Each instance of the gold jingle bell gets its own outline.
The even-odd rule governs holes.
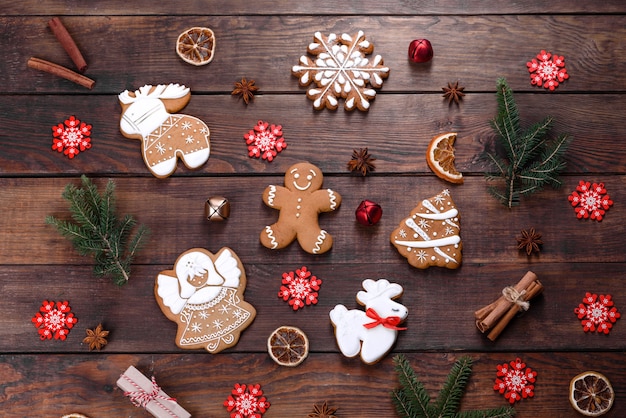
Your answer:
[[[222,221],[228,218],[230,214],[230,203],[228,199],[224,197],[220,196],[213,196],[208,199],[205,203],[205,216],[207,220],[212,221]]]

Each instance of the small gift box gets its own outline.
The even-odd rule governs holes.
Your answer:
[[[144,408],[155,417],[160,418],[188,418],[192,415],[176,403],[176,399],[169,397],[157,384],[154,378],[149,379],[145,376],[133,366],[130,366],[120,377],[117,382],[117,386],[124,391],[124,395],[128,397],[135,406]]]

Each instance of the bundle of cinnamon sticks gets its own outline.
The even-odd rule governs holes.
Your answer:
[[[508,324],[517,314],[521,310],[527,310],[529,307],[529,301],[542,292],[544,288],[535,274],[529,270],[515,286],[508,286],[503,289],[502,294],[497,300],[475,312],[476,326],[483,333],[489,332],[487,338],[494,342]]]
[[[40,58],[32,57],[27,62],[28,67],[49,73],[66,79],[87,88],[92,89],[95,83],[95,81],[83,75],[73,71],[68,68]],[[56,17],[47,22],[56,38],[61,44],[76,66],[79,72],[82,73],[86,70],[87,64],[76,44],[67,30],[58,17]]]

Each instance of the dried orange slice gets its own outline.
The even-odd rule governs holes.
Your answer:
[[[179,35],[176,44],[176,51],[180,58],[186,62],[196,66],[200,66],[205,65],[212,61],[214,56],[215,44],[215,36],[211,29],[203,27],[192,27]]]
[[[615,396],[614,391],[608,379],[600,373],[592,371],[586,371],[574,377],[570,383],[570,391],[569,396],[570,402],[574,409],[585,416],[597,417],[603,415],[611,409]]]
[[[274,331],[268,339],[267,343],[269,356],[278,364],[284,366],[297,366],[307,357],[309,349],[309,343],[305,333],[298,328],[290,326],[281,326]]]
[[[456,139],[456,133],[443,133],[432,138],[427,149],[426,156],[427,163],[433,172],[439,177],[452,183],[463,183],[463,175],[457,171],[454,164],[455,160],[454,150],[454,143]]]

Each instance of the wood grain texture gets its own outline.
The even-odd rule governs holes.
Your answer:
[[[15,417],[52,416],[79,411],[93,418],[148,416],[145,412],[133,406],[115,385],[117,378],[132,363],[147,376],[154,375],[161,387],[195,417],[227,417],[226,409],[222,406],[235,383],[260,384],[271,405],[264,417],[304,417],[325,400],[337,407],[340,417],[394,417],[390,393],[398,384],[390,356],[373,367],[335,355],[313,354],[298,367],[292,368],[277,366],[267,355],[229,354],[227,363],[211,356],[186,354],[148,355],[109,354],[105,355],[46,355],[0,356],[0,368],[5,379],[0,395],[4,406],[9,408]],[[538,371],[535,398],[516,404],[517,417],[549,416],[578,417],[569,404],[567,394],[570,379],[592,364],[598,369],[611,370],[607,375],[613,382],[625,381],[626,371],[613,366],[623,361],[623,353],[607,353],[603,354],[556,352],[549,356],[531,352],[505,353],[466,353],[474,359],[473,373],[462,401],[462,410],[504,406],[509,403],[492,389],[498,365],[522,357],[529,367]],[[410,353],[407,357],[426,388],[434,399],[440,389],[451,366],[461,353]],[[616,405],[605,417],[621,417],[619,405],[626,401],[625,388],[616,385]],[[38,394],[38,402],[30,404],[34,392]]]
[[[135,89],[145,84],[176,82],[189,85],[193,91],[213,94],[233,91],[233,83],[242,77],[255,78],[262,94],[304,91],[290,72],[313,38],[315,32],[355,33],[361,29],[374,45],[374,55],[380,54],[391,71],[380,93],[439,92],[447,82],[459,80],[469,92],[494,91],[497,77],[506,77],[514,90],[548,93],[539,88],[531,86],[526,64],[544,48],[565,57],[569,78],[557,93],[626,91],[626,81],[619,75],[626,72],[626,63],[621,59],[626,53],[626,15],[596,16],[583,15],[441,16],[336,16],[324,18],[323,28],[318,16],[220,16],[208,18],[204,16],[143,17],[123,16],[65,17],[64,21],[90,66],[85,75],[97,81],[91,94],[117,94],[126,89]],[[46,17],[0,17],[0,40],[6,60],[0,61],[0,72],[5,75],[0,82],[0,93],[61,93],[86,94],[86,89],[61,79],[25,68],[28,58],[34,56],[73,68],[73,64],[48,28]],[[176,40],[181,32],[195,25],[209,25],[216,34],[215,58],[208,66],[194,67],[182,61],[174,51]],[[426,65],[414,65],[408,60],[407,52],[410,41],[421,36],[433,42],[435,57]],[[553,37],[558,32],[558,43]]]
[[[208,14],[213,16],[232,15],[236,16],[243,15],[369,15],[387,14],[394,15],[437,15],[460,14],[509,14],[580,13],[591,14],[624,13],[626,9],[621,0],[608,0],[598,4],[582,1],[557,0],[540,4],[532,0],[516,1],[500,1],[497,6],[460,0],[449,0],[445,2],[430,0],[406,0],[394,2],[384,2],[373,0],[345,0],[339,5],[334,0],[323,0],[312,2],[299,2],[264,0],[258,0],[253,4],[245,0],[188,0],[178,3],[174,10],[168,5],[142,0],[135,1],[131,4],[122,0],[114,0],[95,7],[79,2],[71,2],[71,14],[84,15],[185,15]],[[68,14],[68,2],[61,0],[48,0],[44,11],[39,3],[33,0],[21,2],[4,4],[1,13],[8,15],[32,15],[51,14],[64,15]]]
[[[576,417],[566,397],[570,378],[587,369],[607,374],[616,391],[615,407],[606,417],[621,417],[626,407],[626,327],[620,318],[608,336],[584,332],[574,312],[586,292],[612,295],[622,314],[626,304],[623,201],[626,195],[626,153],[623,117],[626,106],[626,4],[620,0],[593,2],[558,0],[546,3],[529,0],[488,3],[460,1],[398,1],[348,0],[339,9],[335,1],[193,0],[178,3],[113,0],[102,4],[57,0],[38,2],[28,0],[0,6],[0,220],[0,363],[0,412],[14,417],[57,416],[76,411],[96,418],[148,416],[131,404],[114,384],[129,364],[152,376],[195,417],[228,416],[223,404],[235,383],[261,383],[271,405],[265,417],[303,417],[324,400],[339,408],[339,417],[395,417],[389,392],[398,385],[391,357],[404,352],[431,394],[435,397],[455,359],[465,354],[474,358],[474,371],[463,400],[463,410],[506,405],[506,401],[492,389],[497,365],[520,357],[539,373],[534,398],[516,404],[517,417]],[[178,349],[174,342],[176,326],[161,313],[152,292],[157,273],[171,268],[179,254],[193,247],[233,249],[243,261],[248,281],[245,298],[258,312],[236,346],[217,355]],[[496,113],[495,81],[504,75],[515,92],[524,126],[553,115],[553,135],[568,133],[572,136],[562,188],[543,190],[509,211],[487,194],[482,153],[494,144],[490,121]],[[187,170],[180,161],[175,175],[163,180],[152,177],[141,158],[140,142],[120,135],[118,93],[150,83],[186,83],[194,93],[184,113],[202,118],[211,128],[211,158],[198,170]],[[61,192],[67,183],[79,184],[79,175],[88,174],[101,188],[109,177],[116,181],[119,212],[132,214],[153,233],[132,267],[131,281],[122,288],[93,275],[91,258],[82,257],[44,220],[47,215],[69,217]],[[363,29],[391,71],[369,112],[316,111],[290,71],[316,32],[353,32]],[[324,185],[343,194],[342,208],[320,217],[321,226],[335,236],[334,249],[320,256],[308,255],[295,244],[275,252],[259,245],[261,228],[275,221],[278,213],[262,204],[261,194],[268,184],[282,184],[286,168],[305,159],[318,165],[325,174]],[[364,278],[386,278],[404,286],[400,300],[411,313],[390,354],[372,367],[340,355],[327,313],[337,304],[358,308],[355,298]],[[391,244],[389,234],[421,200],[436,194],[448,187],[460,212],[464,262],[459,270],[412,268]],[[495,343],[488,341],[474,326],[473,312],[497,298],[504,286],[517,282],[528,269],[536,273],[546,289],[526,313],[515,318]],[[73,68],[73,64],[47,27],[47,20],[59,14],[90,65],[86,75],[97,81],[92,91],[25,67],[33,55]],[[312,345],[309,357],[297,368],[281,368],[266,354],[266,339],[276,327],[287,324],[304,329]],[[65,341],[41,341],[31,320],[43,300],[68,300],[79,321]],[[318,304],[295,312],[277,296],[281,274],[305,266],[323,280]],[[177,58],[173,47],[179,33],[193,25],[211,26],[217,37],[216,57],[210,65],[196,69]],[[456,167],[466,176],[464,185],[450,185],[432,175],[424,156],[430,138],[442,132],[457,132]],[[581,180],[604,182],[615,203],[602,222],[577,220],[567,197]],[[249,158],[243,136],[259,119],[282,125],[288,147],[271,163]],[[72,115],[93,125],[92,148],[71,160],[52,150],[52,127]],[[543,48],[564,56],[570,78],[553,93],[531,86],[525,64]],[[377,160],[375,172],[365,178],[346,170],[353,148],[367,147]],[[202,215],[206,198],[226,195],[233,207],[228,221],[209,224]],[[381,203],[384,213],[379,224],[369,229],[356,223],[354,211],[363,198]],[[408,42],[423,37],[434,43],[435,58],[427,65],[412,65],[407,58]],[[516,236],[531,226],[544,235],[542,253],[528,257],[517,249]],[[241,76],[255,79],[260,90],[249,107],[229,93]],[[100,322],[111,332],[103,352],[90,352],[81,339]],[[457,80],[467,89],[461,106],[447,106],[440,88]]]
[[[481,156],[494,147],[495,135],[489,123],[495,117],[497,104],[494,93],[469,93],[459,108],[450,108],[439,94],[409,94],[379,95],[368,114],[343,112],[315,112],[303,91],[300,95],[261,95],[247,107],[229,94],[216,96],[192,95],[191,103],[181,112],[201,118],[211,129],[211,155],[208,163],[196,170],[186,169],[181,162],[173,177],[261,174],[281,175],[290,165],[306,159],[317,165],[327,174],[348,174],[346,164],[355,148],[367,147],[377,160],[373,177],[390,174],[431,175],[424,154],[432,137],[443,132],[457,132],[455,167],[467,176],[481,176],[488,168]],[[0,134],[0,176],[45,176],[52,173],[151,177],[141,157],[141,141],[123,137],[119,130],[120,107],[115,96],[23,96],[9,95],[0,105],[3,128]],[[626,150],[618,145],[624,120],[618,109],[626,109],[626,96],[621,94],[586,94],[561,96],[557,95],[516,93],[523,126],[529,126],[550,115],[555,119],[550,137],[567,134],[573,139],[566,157],[566,173],[582,174],[622,173],[626,171]],[[72,115],[92,125],[92,148],[70,160],[52,149],[52,128]],[[249,157],[244,137],[256,124],[259,119],[282,125],[288,147],[270,164],[263,160]],[[328,157],[312,150],[332,149],[332,155]]]

